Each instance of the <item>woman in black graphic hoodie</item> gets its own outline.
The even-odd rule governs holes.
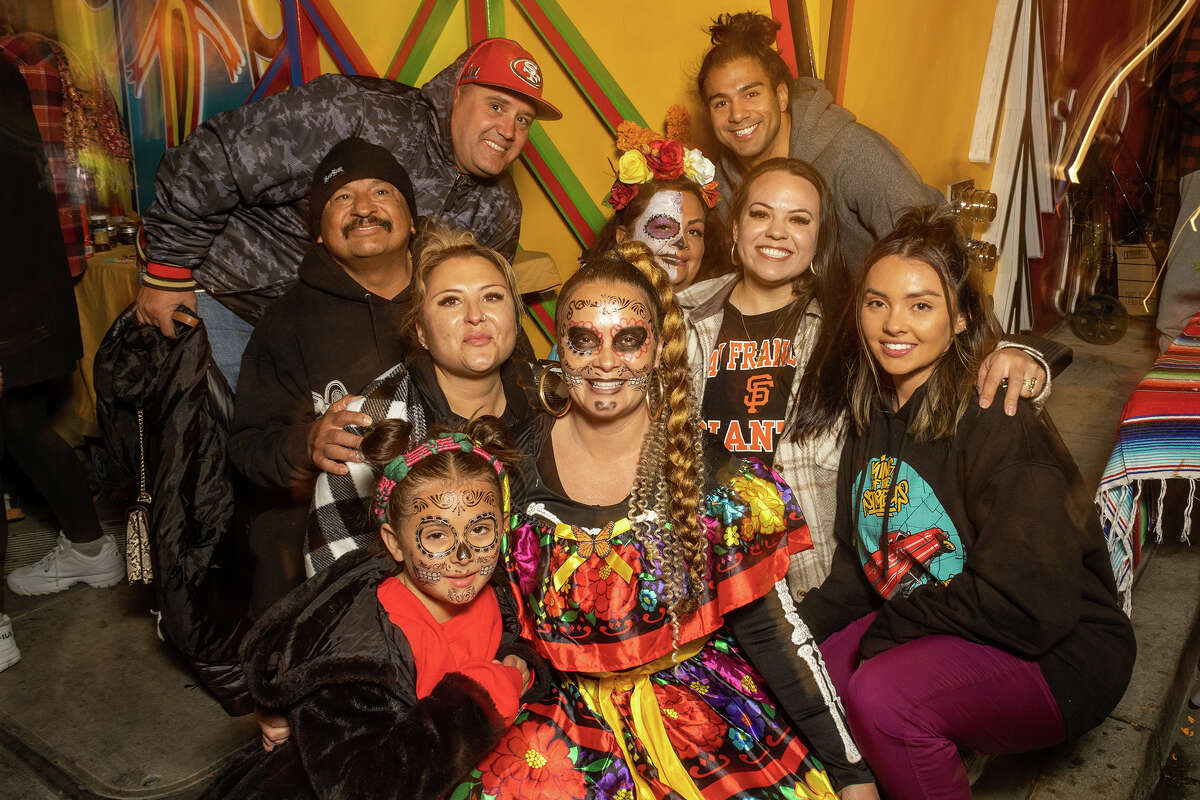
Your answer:
[[[963,239],[951,214],[930,207],[910,211],[870,254],[856,293],[860,352],[850,388],[852,428],[840,463],[834,565],[828,580],[804,598],[798,609],[818,640],[857,741],[881,786],[891,798],[970,797],[970,787],[958,750],[999,753],[1041,749],[1077,736],[1104,720],[1126,688],[1136,651],[1131,626],[1118,604],[1110,562],[1095,512],[1078,470],[1052,426],[1026,399],[1012,418],[997,404],[984,410],[973,401],[977,363],[997,334],[982,291],[970,277]]]

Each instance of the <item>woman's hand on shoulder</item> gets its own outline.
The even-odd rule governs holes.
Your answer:
[[[1039,362],[1019,347],[1005,347],[993,351],[984,358],[979,371],[976,387],[979,394],[979,406],[987,409],[994,400],[999,388],[1007,381],[1004,401],[1004,411],[1009,417],[1016,414],[1019,397],[1035,398],[1046,385],[1046,373]]]

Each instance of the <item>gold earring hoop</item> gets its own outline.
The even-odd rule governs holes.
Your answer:
[[[740,266],[737,257],[736,250],[737,244],[736,240],[732,242],[730,250],[730,262],[734,267]]]
[[[553,369],[550,363],[542,365],[537,382],[538,397],[543,409],[548,413],[557,418],[563,417],[570,411],[572,403],[569,393],[565,398],[565,402],[560,409],[554,408],[550,403],[547,398],[545,383],[548,376],[553,373]]]
[[[645,395],[644,396],[648,412],[652,419],[658,419],[661,415],[666,405],[665,387],[661,373],[656,369],[653,373],[653,381],[647,383]],[[656,402],[652,403],[651,398],[652,391],[651,387],[657,385],[657,393],[658,397]]]
[[[810,261],[809,269],[814,276],[819,276],[819,272],[817,268],[816,260],[814,259],[811,263]]]

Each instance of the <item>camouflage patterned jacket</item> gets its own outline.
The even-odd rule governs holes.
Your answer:
[[[481,243],[514,257],[520,228],[521,204],[509,173],[488,181],[461,173],[454,162],[450,133],[451,109],[458,76],[467,57],[466,52],[418,90],[387,79],[325,75],[303,85],[212,117],[163,157],[155,179],[155,199],[144,215],[143,254],[147,262],[146,285],[179,291],[199,285],[244,319],[256,323],[265,307],[297,282],[297,267],[313,240],[307,228],[307,198],[312,172],[333,144],[354,135],[389,148],[411,175],[420,216],[438,216],[474,232]]]

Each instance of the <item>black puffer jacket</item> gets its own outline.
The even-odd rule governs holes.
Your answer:
[[[192,133],[182,145],[165,153],[155,179],[155,199],[144,215],[144,250],[155,285],[190,285],[176,270],[164,277],[156,264],[190,270],[195,281],[245,320],[256,323],[267,305],[296,282],[297,268],[312,241],[307,225],[307,196],[314,169],[334,144],[353,135],[390,149],[412,178],[419,215],[440,217],[474,233],[481,244],[498,250],[511,260],[516,252],[522,207],[509,173],[489,181],[460,173],[454,161],[449,121],[459,75],[470,49],[418,90],[386,79],[325,75],[303,85],[212,117]]]
[[[201,680],[232,714],[249,710],[235,702],[241,673],[236,651],[242,634],[249,591],[248,561],[242,548],[244,537],[234,534],[233,478],[226,459],[226,440],[232,408],[232,393],[213,363],[202,321],[193,328],[177,324],[177,339],[167,339],[156,327],[137,324],[130,308],[115,321],[102,342],[94,363],[98,418],[102,434],[117,463],[136,479],[139,471],[137,410],[143,409],[147,488],[153,499],[150,510],[151,554],[161,634],[189,659]]]
[[[345,556],[278,602],[250,631],[242,651],[253,697],[266,708],[286,709],[292,737],[267,755],[255,740],[217,777],[206,798],[439,798],[498,742],[507,725],[480,684],[459,673],[448,673],[427,697],[418,700],[415,693],[415,660],[407,638],[379,603],[375,589],[397,569],[392,557],[361,550]],[[549,686],[549,672],[530,645],[517,638],[520,629],[515,601],[504,580],[493,581],[505,628],[496,659],[515,653],[526,661],[536,679],[522,700],[539,700]]]

